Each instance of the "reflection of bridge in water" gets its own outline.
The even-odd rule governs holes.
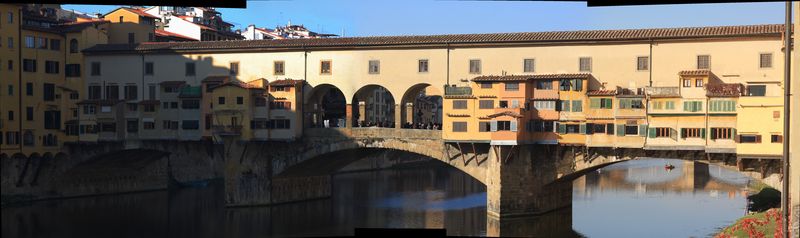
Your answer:
[[[575,190],[584,194],[588,188],[595,187],[601,190],[630,190],[644,193],[650,191],[693,192],[700,190],[708,190],[732,193],[740,192],[746,184],[738,183],[715,177],[710,170],[714,166],[703,162],[693,161],[677,161],[676,167],[670,171],[662,167],[618,168],[613,165],[594,172],[588,173],[583,177],[575,180],[577,181],[573,184]]]

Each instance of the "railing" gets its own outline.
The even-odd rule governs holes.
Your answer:
[[[680,88],[678,87],[647,87],[646,90],[647,95],[652,96],[660,97],[669,96],[680,96]]]
[[[744,88],[742,84],[715,84],[713,85],[707,85],[706,88],[707,92],[707,96],[740,96],[744,95]]]
[[[212,126],[214,133],[224,135],[239,135],[241,134],[242,126],[240,125],[216,125]]]
[[[445,95],[452,95],[457,96],[468,95],[472,95],[472,88],[468,87],[467,87],[446,86],[445,87]]]

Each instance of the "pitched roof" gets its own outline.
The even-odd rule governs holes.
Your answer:
[[[77,32],[81,31],[86,28],[95,26],[99,24],[107,23],[110,21],[102,20],[92,20],[94,21],[76,22],[72,22],[63,24],[58,27],[58,29],[62,32]]]
[[[486,118],[495,118],[501,116],[508,116],[517,118],[521,118],[524,116],[515,112],[509,111],[504,111],[502,112],[501,112],[493,114],[486,116]]]
[[[712,74],[710,70],[702,69],[704,70],[684,70],[679,72],[679,75],[682,76],[708,76]]]
[[[424,46],[452,44],[545,43],[565,43],[594,41],[627,41],[636,40],[641,41],[679,39],[732,37],[743,37],[762,36],[779,37],[784,29],[784,24],[769,24],[767,25],[752,25],[670,28],[642,29],[566,31],[536,32],[475,34],[429,35],[403,36],[382,36],[327,38],[307,38],[280,40],[218,41],[184,42],[144,44],[123,44],[97,45],[86,50],[84,52],[155,51],[202,50],[245,49],[288,49],[339,47],[398,46]]]
[[[277,80],[269,83],[270,86],[293,86],[295,85],[303,82],[303,80],[285,79],[287,80]]]
[[[617,94],[617,91],[615,90],[592,90],[594,91],[590,91],[586,94],[589,96],[613,96]]]
[[[176,38],[189,41],[197,41],[198,39],[176,33],[163,30],[160,30],[156,29],[155,31],[154,29],[155,36],[160,37],[165,37]]]
[[[155,16],[145,12],[143,9],[132,8],[124,7],[119,8],[122,9],[127,10],[136,14],[140,16],[149,18],[160,19],[159,17]]]

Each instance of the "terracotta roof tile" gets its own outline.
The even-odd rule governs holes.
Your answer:
[[[499,81],[521,81],[541,79],[572,79],[579,78],[583,79],[591,77],[591,74],[585,73],[572,73],[570,74],[545,74],[523,75],[497,75],[499,76],[491,75],[479,76],[472,79],[472,81],[476,82]]]
[[[586,94],[589,96],[613,96],[617,94],[617,91],[615,90],[592,90],[594,91],[590,91]]]
[[[161,30],[156,29],[155,32],[154,30],[156,36],[165,37],[171,37],[178,38],[190,41],[196,41],[198,40],[191,37],[179,34],[172,32]]]
[[[264,49],[291,49],[337,47],[399,46],[413,46],[439,44],[487,44],[510,43],[566,43],[584,41],[653,40],[700,38],[733,37],[764,36],[779,37],[784,29],[782,24],[769,24],[767,25],[749,25],[675,28],[643,29],[605,30],[565,31],[508,33],[470,34],[432,35],[392,36],[351,37],[331,38],[307,38],[279,40],[217,41],[182,42],[136,44],[113,44],[97,45],[85,50],[87,52],[107,53],[114,52],[160,51],[241,49],[241,50]]]
[[[679,72],[679,75],[682,76],[707,76],[712,74],[710,70],[705,70],[705,69],[703,70],[684,70]]]
[[[285,79],[287,80],[277,80],[269,83],[270,86],[292,86],[303,82],[303,80]]]

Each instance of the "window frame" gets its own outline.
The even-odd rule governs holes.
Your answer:
[[[535,68],[536,62],[535,58],[526,58],[524,59],[523,60],[523,72],[527,73],[531,73],[535,72]]]
[[[380,74],[380,60],[369,60],[368,63],[368,74]]]
[[[762,52],[760,53],[759,54],[759,69],[768,69],[773,68],[773,53],[771,52]],[[768,55],[768,64],[769,65],[765,66],[764,56],[767,56]]]
[[[650,62],[649,56],[637,56],[636,61],[636,67],[637,71],[649,71],[649,60]]]
[[[285,61],[281,60],[276,60],[278,61],[273,61],[273,75],[285,75]],[[279,66],[281,67],[278,67]]]
[[[468,66],[469,74],[481,74],[482,70],[482,64],[481,59],[469,59],[468,62],[469,62]],[[473,68],[473,62],[475,66]]]
[[[320,74],[323,75],[331,75],[332,73],[332,60],[328,59],[324,60],[321,60],[320,63]],[[327,71],[326,68],[326,62],[327,64]]]
[[[579,72],[592,72],[592,57],[579,57]],[[586,68],[584,68],[584,63],[586,63]],[[584,62],[584,60],[587,60],[587,62]]]
[[[711,60],[709,54],[704,54],[702,55],[697,55],[696,58],[696,69],[701,70],[706,70],[710,69]],[[705,67],[701,67],[701,57],[705,57]]]
[[[429,60],[427,59],[419,59],[418,62],[418,73],[428,73],[429,71]],[[424,68],[424,70],[422,69]],[[423,66],[424,64],[424,67]]]

